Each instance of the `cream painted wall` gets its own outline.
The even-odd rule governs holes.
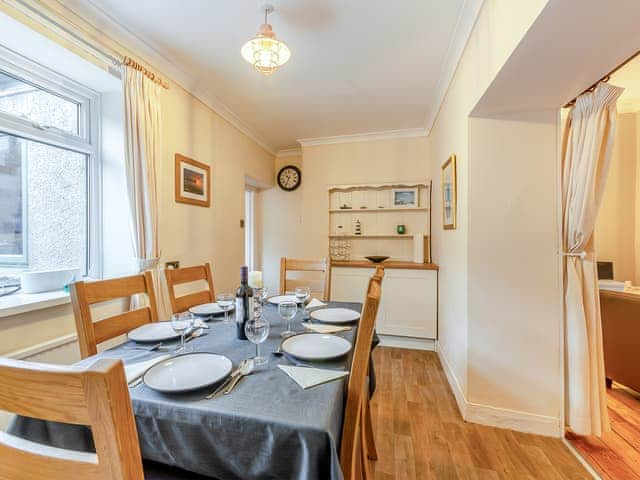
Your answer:
[[[180,260],[183,266],[212,261],[217,290],[233,291],[239,281],[239,266],[244,262],[244,232],[239,223],[244,216],[244,189],[246,177],[250,177],[267,186],[272,185],[274,176],[274,157],[178,85],[170,81],[170,88],[162,93],[163,122],[162,127],[161,159],[158,175],[160,207],[159,218],[159,231],[162,254],[161,261]],[[0,354],[8,354],[73,333],[75,329],[70,304],[0,319]],[[174,153],[180,153],[212,166],[212,204],[211,209],[174,203]],[[19,14],[17,19],[26,23],[60,44],[67,46],[65,42],[39,26],[31,24]],[[3,11],[13,15],[11,9],[3,7]],[[120,215],[129,215],[118,206]],[[104,42],[113,44],[113,40],[102,38]]]
[[[277,188],[263,194],[265,223],[263,227],[264,241],[264,271],[268,288],[279,289],[279,260],[281,256],[320,258],[328,256],[329,215],[328,210],[329,202],[327,189],[330,185],[345,184],[380,183],[398,181],[424,181],[428,179],[428,143],[426,137],[415,137],[323,145],[303,148],[302,158],[288,157],[277,159],[276,173],[280,166],[290,163],[302,166],[302,184],[295,192],[284,192]],[[276,224],[269,225],[271,217]]]
[[[467,396],[468,378],[468,274],[467,269],[468,243],[473,241],[468,233],[469,142],[469,114],[507,59],[549,0],[534,0],[526,2],[515,2],[508,0],[486,0],[482,8],[433,127],[429,135],[430,177],[434,179],[433,206],[434,212],[441,212],[440,165],[452,154],[457,154],[458,194],[458,229],[445,231],[438,222],[439,214],[434,215],[433,234],[433,260],[440,265],[439,286],[439,334],[438,347],[453,377],[453,387],[463,396]]]
[[[597,256],[599,261],[612,261],[614,265],[614,279],[621,281],[631,280],[636,286],[640,281],[637,270],[638,257],[640,250],[635,249],[638,241],[636,234],[640,211],[638,207],[640,196],[637,185],[640,174],[638,163],[640,159],[640,142],[637,131],[640,127],[639,114],[635,113],[619,114],[610,170],[601,207],[598,216],[595,235]]]
[[[473,118],[469,121],[468,210],[468,334],[467,399],[470,403],[539,416],[535,419],[557,429],[562,404],[561,351],[561,335],[562,313],[558,221],[558,174],[557,139],[558,111],[526,113],[493,119]]]
[[[283,166],[290,165],[298,166],[302,171],[302,182],[299,188],[291,192],[284,191],[277,186],[261,192],[260,201],[263,213],[261,231],[263,280],[268,291],[274,293],[279,291],[279,270],[281,257],[303,258],[304,254],[304,232],[302,226],[302,209],[303,191],[309,181],[302,164],[302,154],[294,156],[277,157],[275,161],[274,177]]]

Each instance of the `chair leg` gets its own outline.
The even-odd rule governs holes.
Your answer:
[[[361,431],[360,449],[359,456],[361,464],[362,474],[361,478],[364,480],[373,480],[372,472],[371,472],[367,454],[366,441],[366,433],[364,428],[362,428]]]
[[[373,430],[371,414],[370,403],[368,398],[364,400],[363,413],[364,418],[362,420],[365,439],[364,440],[364,449],[367,457],[372,460],[377,460],[378,458],[374,435]]]

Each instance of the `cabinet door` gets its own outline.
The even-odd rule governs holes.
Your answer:
[[[382,292],[382,307],[384,314],[384,322],[378,322],[378,332],[382,334],[434,339],[437,335],[437,272],[424,270],[411,270],[389,269],[385,273]]]
[[[333,267],[332,271],[331,282],[331,301],[356,302],[360,303],[364,302],[369,280],[376,271],[372,268]],[[383,298],[379,307],[376,322],[376,328],[380,328],[384,323],[384,312],[383,308],[384,300],[384,286],[383,289]]]
[[[336,267],[332,269],[331,284],[331,300],[341,302],[363,302],[370,277],[373,275],[375,269],[342,267]]]

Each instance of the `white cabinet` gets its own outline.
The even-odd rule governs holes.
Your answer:
[[[431,339],[437,339],[437,270],[385,268],[385,274],[382,286],[382,299],[377,318],[376,329],[379,334]],[[331,275],[331,299],[334,301],[363,302],[369,279],[374,272],[374,268],[346,267],[333,267]]]

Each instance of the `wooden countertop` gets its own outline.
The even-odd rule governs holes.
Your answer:
[[[439,270],[439,266],[432,263],[418,263],[403,261],[398,261],[388,260],[381,263],[385,268],[396,269],[427,270]],[[374,263],[367,260],[354,260],[350,261],[331,261],[331,267],[341,267],[364,268],[375,268],[377,264]]]

